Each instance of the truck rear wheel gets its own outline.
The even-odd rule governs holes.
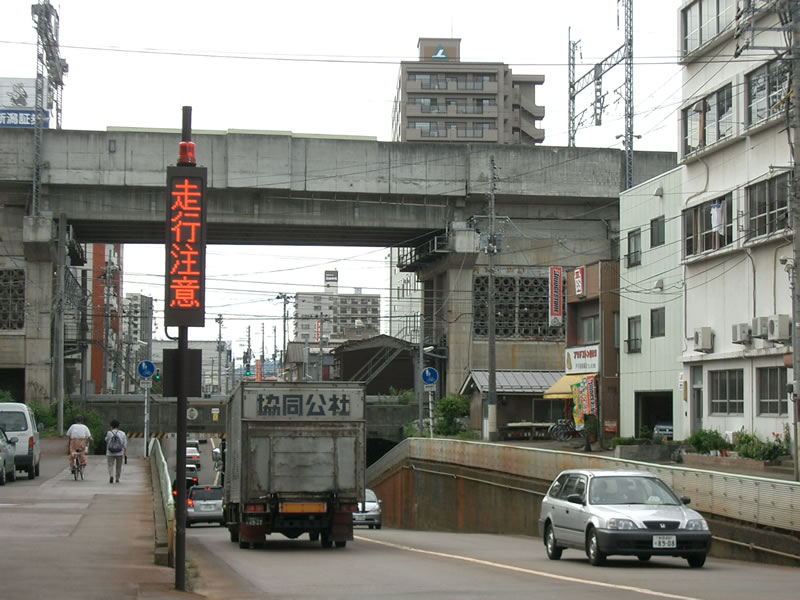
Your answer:
[[[324,533],[321,536],[321,546],[324,548],[331,548],[333,545],[333,543],[329,538],[328,534]]]
[[[309,532],[309,537],[310,541],[314,542],[319,540],[320,534],[318,531],[311,531],[313,532]]]
[[[250,543],[248,542],[239,541],[239,548],[242,549],[249,549],[250,545]]]
[[[337,541],[336,540],[335,545],[337,548],[342,548],[346,546],[346,541]]]
[[[233,527],[229,527],[230,541],[234,543],[238,542],[239,540],[239,531],[238,526],[231,526]]]

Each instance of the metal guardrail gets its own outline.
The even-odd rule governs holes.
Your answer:
[[[367,475],[368,482],[401,465],[407,460],[423,460],[550,481],[562,470],[572,468],[625,469],[651,472],[660,477],[680,495],[689,495],[692,499],[692,507],[708,514],[737,520],[748,523],[800,532],[800,483],[743,474],[696,469],[557,450],[533,448],[492,443],[437,439],[409,438],[400,443],[368,468]]]
[[[172,486],[169,474],[168,465],[163,453],[159,439],[152,438],[149,444],[148,453],[151,469],[156,472],[160,485],[160,498],[166,521],[167,531],[167,537],[168,555],[172,556],[174,544],[175,520],[174,500],[172,494]]]

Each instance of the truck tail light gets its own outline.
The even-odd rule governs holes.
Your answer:
[[[33,450],[35,443],[34,437],[32,436],[31,435],[28,439],[28,450],[31,451]]]
[[[357,504],[343,504],[339,507],[340,512],[358,512],[358,508]]]
[[[246,504],[244,508],[245,512],[265,512],[265,508],[264,505],[252,504]]]

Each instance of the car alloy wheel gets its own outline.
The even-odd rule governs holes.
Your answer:
[[[562,553],[562,549],[557,546],[555,536],[551,525],[548,523],[546,527],[545,536],[545,544],[547,556],[551,560],[560,560]]]
[[[587,534],[586,551],[590,564],[594,566],[601,566],[605,561],[605,555],[599,551],[597,536],[596,532],[592,527]]]

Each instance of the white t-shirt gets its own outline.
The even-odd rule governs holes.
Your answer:
[[[89,428],[85,425],[81,423],[75,423],[70,426],[67,432],[68,438],[75,439],[88,439],[91,435]]]

